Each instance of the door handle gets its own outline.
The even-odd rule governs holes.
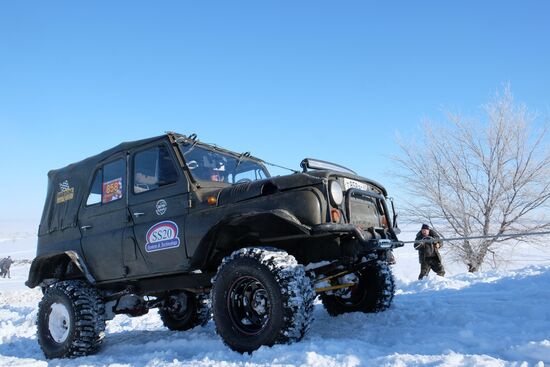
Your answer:
[[[81,226],[82,231],[83,230],[87,230],[92,228],[92,226],[90,225],[83,225],[85,226]]]
[[[145,213],[140,212],[136,212],[132,214],[136,217],[139,217],[145,215]]]

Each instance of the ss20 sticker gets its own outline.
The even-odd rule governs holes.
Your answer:
[[[176,223],[171,221],[163,221],[154,225],[147,231],[146,236],[146,241],[145,250],[148,252],[152,252],[176,248],[180,246],[180,240],[178,236],[178,227]]]

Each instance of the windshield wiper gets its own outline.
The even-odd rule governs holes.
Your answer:
[[[184,157],[193,150],[196,145],[198,142],[197,135],[193,133],[188,137],[183,136],[176,139],[176,143],[179,144],[189,144],[189,141],[192,141],[191,146],[187,151],[181,153]]]
[[[245,152],[240,154],[238,160],[234,169],[236,170],[241,163],[244,157],[249,158],[251,156],[250,152]]]

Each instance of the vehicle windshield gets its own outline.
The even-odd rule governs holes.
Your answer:
[[[186,164],[189,170],[195,179],[200,181],[221,182],[232,184],[255,181],[270,177],[269,173],[265,167],[257,161],[250,159],[245,155],[239,156],[220,151],[213,148],[209,149],[205,146],[189,143],[180,143],[179,146],[184,158]]]

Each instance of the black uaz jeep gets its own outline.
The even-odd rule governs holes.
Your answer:
[[[262,346],[301,340],[311,323],[314,299],[318,294],[330,315],[354,311],[377,312],[389,307],[395,291],[389,263],[393,261],[392,249],[401,245],[396,236],[396,215],[388,208],[385,188],[339,165],[308,159],[302,161],[303,171],[284,176],[271,177],[262,160],[199,142],[194,134],[188,137],[172,132],[158,137],[122,144],[95,156],[49,173],[48,192],[39,230],[37,256],[32,262],[27,287],[40,286],[44,294],[38,313],[38,341],[47,358],[80,356],[94,352],[102,341],[106,321],[118,314],[140,316],[157,307],[164,325],[172,330],[186,330],[206,323],[212,313],[218,334],[230,348],[240,352],[250,352]]]

